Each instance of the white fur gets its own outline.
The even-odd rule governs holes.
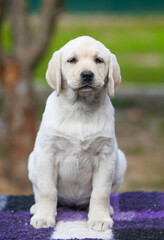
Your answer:
[[[126,158],[122,152],[118,150],[114,127],[114,110],[109,97],[114,95],[114,89],[121,80],[119,66],[115,57],[103,44],[89,37],[81,37],[71,41],[53,55],[48,68],[46,76],[49,83],[56,91],[51,94],[48,99],[40,128],[36,140],[33,152],[30,154],[28,166],[29,172],[29,178],[32,182],[35,196],[35,204],[31,209],[31,213],[34,214],[31,220],[31,224],[36,228],[54,226],[55,222],[57,200],[66,205],[71,206],[83,206],[89,204],[88,227],[98,231],[104,231],[113,225],[113,221],[110,216],[113,212],[112,208],[109,203],[109,198],[111,193],[117,190],[123,180],[126,167]],[[87,70],[93,71],[94,75],[93,88],[81,89],[80,73]],[[103,63],[96,64],[95,59],[97,56],[103,58]],[[75,63],[71,63],[67,60],[75,56],[79,60]]]

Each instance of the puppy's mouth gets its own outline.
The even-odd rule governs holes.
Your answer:
[[[81,87],[74,89],[75,91],[76,92],[81,95],[83,96],[87,96],[97,91],[97,89],[91,85],[87,84],[83,85]]]
[[[81,91],[82,90],[87,91],[96,89],[91,85],[87,84],[86,84],[77,89],[77,91]]]
[[[96,88],[91,85],[87,84],[86,84],[84,85],[83,85],[80,87],[74,90],[80,95],[83,96],[88,96],[96,92],[98,90]]]

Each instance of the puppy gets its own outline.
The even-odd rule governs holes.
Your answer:
[[[35,197],[35,204],[31,207],[30,211],[33,216],[31,219],[31,225],[36,228],[51,227],[55,226],[55,217],[57,213],[57,201],[64,205],[82,207],[89,205],[89,209],[87,226],[91,229],[98,231],[104,231],[112,227],[113,221],[111,217],[113,210],[110,204],[110,195],[115,192],[123,181],[124,175],[126,168],[126,158],[122,151],[118,149],[115,135],[114,122],[114,110],[110,100],[114,95],[115,89],[121,81],[120,70],[116,57],[101,43],[92,38],[87,36],[83,36],[70,41],[58,51],[54,53],[49,63],[46,78],[50,86],[55,90],[48,98],[42,120],[33,151],[30,155],[28,164],[29,178],[32,183]]]

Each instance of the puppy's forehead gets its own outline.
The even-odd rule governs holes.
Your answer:
[[[72,55],[76,55],[86,57],[97,55],[101,55],[105,57],[108,57],[109,53],[109,50],[100,42],[92,38],[87,36],[82,36],[84,37],[79,37],[70,41],[64,46],[61,48],[62,52],[65,57],[68,57]]]

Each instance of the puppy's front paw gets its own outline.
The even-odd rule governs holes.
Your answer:
[[[30,224],[35,228],[43,228],[54,227],[55,225],[55,216],[46,214],[45,215],[36,213],[31,219]]]
[[[114,223],[112,219],[113,218],[107,217],[103,217],[105,218],[100,219],[100,217],[96,218],[93,218],[88,220],[87,225],[88,228],[96,231],[106,231],[107,229],[112,227]]]

